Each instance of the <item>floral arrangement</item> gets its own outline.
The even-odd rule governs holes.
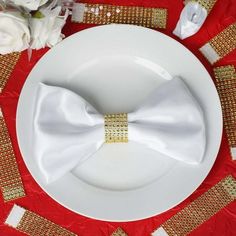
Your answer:
[[[30,51],[33,49],[40,49],[46,47],[51,47],[55,45],[61,41],[65,37],[61,32],[64,25],[69,14],[68,8],[64,8],[65,4],[69,2],[69,0],[65,1],[61,0],[0,0],[0,54],[6,54],[14,52],[19,52],[27,49]]]

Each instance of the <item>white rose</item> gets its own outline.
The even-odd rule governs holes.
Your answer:
[[[47,2],[49,0],[12,0],[12,1],[14,4],[28,8],[30,10],[36,10],[41,6]]]
[[[28,48],[30,40],[30,32],[28,26],[27,20],[23,17],[22,17],[20,13],[11,11],[13,12],[0,12],[0,54],[5,54],[17,51],[22,51]]]
[[[51,6],[43,8],[40,9],[40,11],[39,15],[43,15],[39,18],[31,18],[30,20],[31,38],[31,48],[34,49],[38,49],[46,47],[46,46],[51,47],[55,45],[60,42],[63,38],[63,33],[62,35],[61,31],[65,23],[68,16],[68,12],[67,10],[64,16],[60,16],[61,8],[61,6],[54,7],[52,4]]]

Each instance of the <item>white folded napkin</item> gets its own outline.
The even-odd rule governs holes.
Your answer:
[[[205,21],[207,17],[207,10],[201,5],[197,2],[190,2],[192,1],[188,2],[184,8],[181,13],[180,18],[173,33],[181,39],[184,39],[193,35],[198,32],[201,27]]]
[[[34,116],[34,131],[33,142],[36,161],[42,173],[45,177],[46,183],[50,183],[58,179],[84,161],[97,151],[104,143],[104,120],[103,115],[77,94],[66,89],[54,86],[50,86],[41,83],[38,87]],[[206,143],[205,128],[203,113],[199,105],[183,81],[179,78],[175,78],[162,85],[155,91],[135,110],[128,114],[128,135],[129,141],[137,142],[166,155],[171,158],[191,164],[197,164],[201,162],[203,158]]]

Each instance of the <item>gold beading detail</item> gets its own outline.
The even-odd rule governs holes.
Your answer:
[[[105,135],[105,142],[108,143],[127,142],[128,142],[128,116],[126,113],[123,113],[119,114],[106,114],[104,117]]]
[[[75,236],[77,235],[73,233],[50,221],[30,211],[26,210],[22,218],[16,228],[17,229],[22,232],[30,236]]]
[[[17,199],[25,196],[25,193],[23,185],[17,164],[15,156],[7,128],[4,118],[0,108],[0,164],[0,186],[3,196],[3,198],[5,202]]]
[[[235,178],[230,175],[225,178],[195,200],[189,205],[168,220],[164,224],[160,225],[162,226],[169,236],[183,236],[187,235],[192,231],[202,224],[219,211],[230,203],[236,199],[236,182]]]
[[[221,58],[222,58],[228,54],[235,49],[236,49],[236,23],[229,25],[225,30],[224,30],[217,35],[212,39],[209,42],[209,43],[219,56]]]
[[[119,6],[103,4],[91,4],[85,3],[85,7],[86,11],[84,13],[83,21],[79,23],[96,24],[109,24],[113,23],[122,24],[131,24],[138,25],[146,27],[155,28],[160,28],[165,29],[167,22],[167,9],[161,8],[149,8],[141,7],[123,6]]]
[[[214,6],[217,0],[186,0],[185,3],[186,4],[189,2],[195,2],[199,3],[202,7],[206,9],[208,14],[209,14],[212,9]]]
[[[115,232],[113,232],[111,236],[128,236],[120,227],[118,228],[117,229]]]
[[[16,52],[14,53],[13,53],[5,55],[0,55],[0,93],[1,93],[5,86],[15,66],[19,59],[20,55],[20,53]]]
[[[223,66],[215,68],[214,71],[215,76],[216,80],[216,85],[220,98],[223,112],[224,126],[225,127],[228,140],[230,147],[236,147],[236,71],[234,66],[233,65],[229,65],[227,66]]]

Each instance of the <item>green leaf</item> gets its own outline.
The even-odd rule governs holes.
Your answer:
[[[38,11],[36,11],[33,15],[32,17],[35,18],[40,19],[45,17],[42,12]]]

